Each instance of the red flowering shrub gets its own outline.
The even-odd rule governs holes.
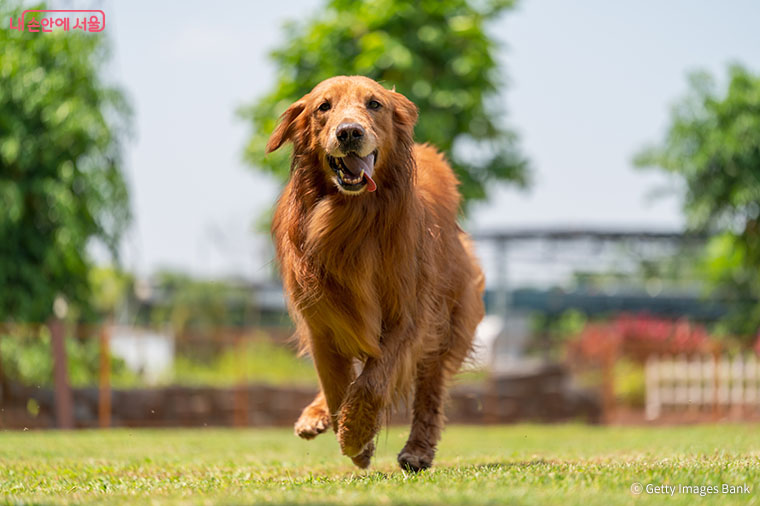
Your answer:
[[[582,359],[599,360],[620,355],[626,355],[638,360],[643,360],[651,354],[690,354],[710,351],[711,338],[704,326],[681,319],[675,321],[646,315],[632,315],[622,314],[608,322],[587,324],[577,336],[570,340],[569,351],[571,355]]]

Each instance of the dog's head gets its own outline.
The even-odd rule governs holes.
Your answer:
[[[372,79],[359,76],[339,76],[323,81],[309,93],[289,107],[283,114],[266,147],[267,153],[275,150],[288,140],[294,142],[294,155],[301,158],[311,153],[318,162],[315,170],[319,170],[345,194],[357,195],[367,191],[371,192],[388,181],[399,156],[410,157],[413,140],[413,130],[417,117],[416,106],[401,94],[384,88]]]

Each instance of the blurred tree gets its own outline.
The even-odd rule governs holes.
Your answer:
[[[7,380],[40,387],[48,387],[53,385],[53,357],[51,351],[51,338],[49,329],[44,326],[22,326],[11,330],[4,330],[0,338],[0,357]],[[72,385],[76,387],[92,386],[98,382],[100,362],[100,347],[96,331],[95,332],[75,338],[70,333],[65,340],[68,374]],[[133,386],[139,381],[139,377],[128,369],[123,359],[111,355],[111,382],[113,386]]]
[[[644,150],[634,159],[637,165],[643,167],[655,166],[675,175],[684,187],[684,209],[690,226],[695,229],[716,233],[708,248],[704,272],[718,294],[733,301],[737,309],[724,323],[723,330],[751,338],[759,331],[760,322],[760,79],[740,66],[732,66],[729,70],[727,90],[718,92],[714,80],[705,73],[693,74],[690,79],[691,89],[689,95],[674,108],[669,129],[662,144]]]
[[[90,289],[90,297],[88,305],[88,309],[100,315],[115,315],[119,312],[126,313],[136,296],[135,291],[136,281],[134,275],[111,266],[98,266],[90,269],[88,278]]]
[[[0,321],[44,321],[49,317],[55,297],[60,293],[76,306],[86,306],[90,293],[88,278],[91,261],[87,248],[94,240],[104,244],[115,257],[118,240],[130,217],[127,189],[121,169],[119,137],[126,130],[129,110],[124,98],[119,91],[104,84],[97,72],[107,57],[104,37],[95,34],[54,31],[50,34],[13,31],[6,25],[0,31],[0,199]],[[22,11],[17,4],[0,0],[0,18],[6,24],[10,16],[17,18]]]
[[[489,184],[496,180],[510,180],[524,186],[527,182],[527,163],[516,151],[516,137],[504,127],[499,95],[504,86],[495,57],[496,42],[486,34],[485,25],[513,6],[513,0],[422,0],[418,2],[391,0],[356,1],[352,0],[330,0],[317,16],[302,24],[290,23],[285,28],[286,42],[271,55],[278,70],[277,83],[272,91],[239,113],[253,122],[253,133],[245,152],[246,161],[283,179],[287,178],[289,149],[265,157],[264,148],[280,114],[293,102],[308,92],[322,80],[337,75],[364,75],[396,89],[415,102],[421,112],[415,135],[419,142],[430,142],[447,154],[462,184],[461,190],[466,200],[486,199]]]
[[[230,325],[230,309],[233,300],[232,293],[232,288],[222,281],[208,281],[194,278],[186,274],[169,271],[161,271],[155,275],[157,287],[160,295],[154,303],[151,309],[151,323],[157,326],[169,322],[173,331],[176,335],[181,335],[191,329],[198,331],[210,333],[217,329]],[[250,291],[242,290],[240,295],[244,300],[234,302],[245,302],[252,297]]]
[[[259,310],[253,290],[247,283],[230,280],[207,280],[198,278],[179,272],[164,270],[156,273],[153,279],[153,292],[140,311],[138,318],[154,326],[170,324],[175,335],[181,336],[184,332],[209,333],[228,327],[245,327],[257,323]]]

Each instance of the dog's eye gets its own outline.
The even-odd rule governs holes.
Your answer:
[[[380,108],[382,106],[381,105],[378,101],[374,100],[370,100],[367,106],[368,106],[369,109],[371,109],[375,110]]]
[[[328,102],[324,102],[319,106],[319,110],[322,111],[326,111],[330,109],[331,108],[331,104]]]

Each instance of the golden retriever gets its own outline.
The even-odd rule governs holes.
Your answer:
[[[482,318],[484,278],[466,235],[456,223],[460,202],[456,177],[442,155],[429,145],[414,144],[413,133],[418,114],[415,105],[400,93],[388,90],[370,78],[338,76],[324,81],[284,112],[265,149],[271,153],[289,140],[294,144],[290,178],[275,208],[272,231],[288,304],[302,349],[311,353],[320,381],[321,391],[295,424],[296,435],[309,440],[333,426],[343,453],[362,469],[368,466],[374,452],[374,439],[390,407],[413,396],[411,433],[398,458],[401,468],[416,471],[430,467],[444,423],[443,405],[448,382],[470,351],[476,326]]]

